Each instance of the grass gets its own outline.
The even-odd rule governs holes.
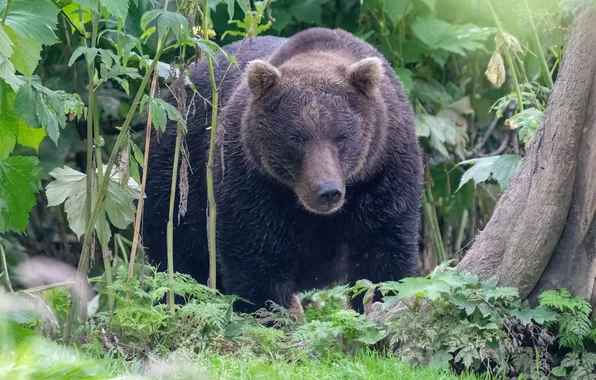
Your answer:
[[[276,380],[305,379],[329,380],[348,379],[352,380],[363,379],[385,379],[416,380],[424,379],[435,380],[459,379],[464,380],[479,379],[474,376],[457,376],[448,374],[443,371],[426,368],[414,368],[394,358],[369,351],[364,351],[354,356],[345,356],[333,361],[309,361],[298,365],[281,361],[269,359],[252,355],[222,356],[210,356],[202,361],[206,372],[218,378],[235,379],[257,379]]]

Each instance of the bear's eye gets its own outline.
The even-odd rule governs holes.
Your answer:
[[[303,139],[298,136],[290,136],[289,139],[290,142],[295,145],[300,145],[303,141]]]

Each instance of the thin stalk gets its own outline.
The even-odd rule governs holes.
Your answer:
[[[524,110],[522,97],[518,79],[514,64],[511,55],[509,51],[509,47],[505,44],[504,51],[507,63],[511,71],[513,79],[518,102],[518,107],[520,111]],[[497,15],[490,1],[491,0],[487,0],[487,4],[488,4],[496,24],[498,30],[502,37],[506,34]]]
[[[4,13],[2,18],[1,25],[4,26],[8,15],[10,6],[12,2],[12,0],[7,0],[6,6],[4,10]]]
[[[118,153],[126,141],[132,118],[135,113],[140,101],[142,95],[152,74],[158,63],[164,48],[157,51],[153,61],[146,73],[137,92],[130,109],[120,131],[107,164],[106,173],[111,173]],[[89,266],[91,239],[91,233],[100,213],[104,198],[106,194],[109,181],[109,175],[106,175],[103,179],[87,225],[84,234],[83,248],[80,258],[76,277],[76,281],[79,282],[85,277]],[[74,318],[74,310],[78,303],[74,296],[71,300],[70,308],[65,325],[63,336],[66,340],[70,337]],[[164,39],[168,37],[168,32]]]
[[[118,234],[117,237],[117,245],[122,252],[122,257],[125,264],[129,264],[129,260],[126,254],[126,249],[125,249],[122,236]]]
[[[72,281],[67,281],[50,284],[26,289],[20,291],[31,294],[32,293],[37,293],[56,288],[65,287],[74,285],[75,281],[70,280]],[[89,282],[93,283],[98,282],[102,279],[99,275],[98,277],[89,278]]]
[[[101,248],[107,287],[108,303],[108,310],[112,313],[115,302],[115,297],[112,291],[111,287],[113,283],[112,263],[110,261],[110,254],[107,246],[102,245]],[[101,149],[100,145],[96,142],[101,138],[99,122],[99,111],[98,107],[95,107],[93,116],[94,118],[94,124],[95,154],[96,163],[98,168],[97,173],[98,186],[103,180],[103,173]],[[102,237],[107,235],[105,219],[105,207],[103,204],[100,214],[104,220],[100,220],[99,232]],[[93,92],[94,104],[97,104],[97,95],[95,91]]]
[[[93,127],[95,103],[95,94],[94,81],[95,65],[94,60],[87,61],[88,81],[88,95],[87,130],[86,157],[87,161],[86,168],[86,188],[87,194],[84,207],[87,217],[86,222],[94,226],[95,222],[91,223],[92,204],[93,182],[95,175],[93,168]],[[75,306],[80,304],[79,295],[75,286],[71,294],[71,306],[67,315],[67,319],[63,333],[63,338],[69,338],[72,330],[72,324],[74,320]],[[97,36],[99,20],[99,15],[93,11],[92,22],[92,27],[91,48],[95,48]],[[81,254],[77,273],[80,271],[87,271],[89,266],[90,257],[90,253],[88,248],[86,255]],[[95,231],[92,229],[83,239],[90,244],[95,235]]]
[[[10,277],[9,276],[7,263],[6,259],[6,255],[3,242],[2,243],[2,239],[0,239],[0,255],[2,263],[2,268],[1,268],[4,272],[4,276],[7,290],[12,293],[13,289],[11,285]]]
[[[173,223],[175,199],[176,190],[180,155],[181,142],[182,138],[181,123],[177,121],[177,134],[175,146],[173,170],[172,171],[172,177],[170,193],[170,198],[168,219],[167,228],[167,252],[168,274],[168,279],[170,284],[170,288],[168,291],[168,302],[171,312],[174,313],[174,295],[171,286],[174,280],[173,253]]]
[[[462,215],[458,232],[456,239],[455,246],[455,252],[457,253],[461,248],[463,241],[464,236],[468,222],[469,216],[469,212],[467,209],[462,212]]]
[[[538,33],[537,29],[532,16],[530,7],[527,0],[524,0],[525,5],[528,13],[528,17],[532,31],[532,36],[533,42],[537,50],[544,78],[546,81],[549,88],[552,89],[554,85],[550,72]]]
[[[151,106],[148,109],[148,115],[145,134],[145,143],[143,169],[141,184],[141,188],[139,200],[136,213],[134,228],[133,239],[128,271],[128,279],[132,278],[134,271],[134,266],[136,258],[136,252],[140,238],[140,231],[141,219],[144,207],[144,198],[146,186],[148,164],[150,149],[150,143],[152,123]],[[150,99],[154,98],[156,90],[158,78],[157,71],[154,71],[149,95]],[[130,300],[131,294],[127,290],[126,299]],[[161,40],[158,44],[158,50],[160,49]]]
[[[93,127],[95,103],[95,91],[94,82],[95,64],[94,59],[87,62],[88,80],[89,83],[87,123],[87,164],[86,171],[87,175],[86,179],[87,191],[85,206],[86,215],[89,217],[91,213],[92,200],[91,197],[93,182]],[[98,32],[99,17],[97,13],[93,12],[91,46],[92,49],[96,47],[97,32]]]
[[[429,184],[427,184],[424,191],[423,196],[424,209],[430,226],[429,227],[432,232],[433,239],[435,244],[435,248],[438,264],[442,263],[446,258],[445,251],[439,225],[438,224],[438,220],[436,217],[436,211],[433,205],[434,202]]]
[[[212,88],[212,115],[210,135],[210,143],[207,170],[207,192],[209,205],[207,217],[208,225],[207,230],[210,268],[209,271],[209,287],[216,289],[216,282],[216,217],[217,213],[214,192],[213,175],[214,153],[217,128],[218,104],[219,92],[217,86],[211,57],[207,57],[211,84]],[[204,39],[208,39],[208,31],[209,9],[208,0],[205,0],[204,4],[203,23],[203,29]]]
[[[146,126],[144,158],[143,167],[143,173],[141,183],[141,188],[140,195],[135,218],[133,240],[130,259],[129,263],[128,278],[132,278],[134,271],[134,266],[136,258],[136,252],[140,238],[140,229],[142,213],[144,208],[144,197],[146,186],[147,172],[149,156],[151,132],[152,117],[151,112],[151,106],[148,109],[148,117]],[[154,70],[151,86],[149,98],[154,98],[157,86],[158,78],[158,72]],[[157,46],[157,51],[161,50],[162,41],[159,39]],[[167,11],[169,0],[165,0],[163,8]],[[126,299],[130,299],[130,293],[127,291]]]

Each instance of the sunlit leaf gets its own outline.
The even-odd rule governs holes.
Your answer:
[[[23,232],[27,226],[30,210],[37,204],[35,194],[39,192],[41,171],[37,157],[23,156],[12,156],[0,161],[0,233],[4,233],[8,231],[14,231]]]
[[[475,25],[471,24],[460,25],[452,24],[440,19],[431,17],[419,17],[410,25],[415,36],[419,39],[431,50],[442,50],[458,54],[463,55],[468,51],[472,51],[484,49],[484,45],[489,35],[494,32],[494,28],[481,28]]]
[[[6,28],[6,33],[14,44],[15,48],[13,53],[10,58],[16,70],[30,78],[37,66],[41,56],[42,45],[33,37],[25,37],[15,32],[10,28]]]
[[[54,32],[57,22],[57,16],[60,10],[53,2],[42,0],[30,1],[32,0],[13,0],[10,5],[5,25],[9,27],[17,34],[25,38],[34,38],[39,44],[46,45],[52,45],[58,41]],[[6,0],[0,0],[0,14],[3,14],[6,6]]]
[[[505,123],[507,125],[512,129],[518,129],[519,138],[521,139],[524,144],[528,144],[534,138],[543,118],[543,111],[538,110],[537,108],[532,107],[524,109],[524,110],[508,119]]]
[[[59,137],[59,128],[66,126],[66,117],[64,113],[64,103],[58,94],[41,85],[31,82],[29,82],[20,88],[15,101],[15,110],[18,116],[23,117],[30,127],[41,128],[45,128],[47,134],[56,144]]]

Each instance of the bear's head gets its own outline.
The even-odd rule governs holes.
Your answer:
[[[250,161],[265,173],[293,189],[300,202],[308,211],[318,214],[330,214],[340,209],[345,201],[346,184],[365,176],[382,145],[386,110],[380,91],[384,73],[381,58],[371,57],[356,61],[330,53],[320,52],[310,52],[297,55],[277,67],[263,60],[253,60],[246,67],[246,79],[250,94],[249,104],[243,118],[241,133],[243,146]]]

